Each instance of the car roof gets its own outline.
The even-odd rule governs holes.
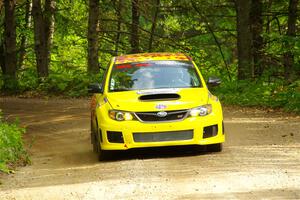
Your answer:
[[[188,61],[192,59],[186,55],[182,53],[140,53],[138,54],[133,54],[123,55],[115,57],[115,64],[121,64],[128,63],[141,62],[157,60],[173,60]]]

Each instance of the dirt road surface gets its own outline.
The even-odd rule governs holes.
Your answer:
[[[46,100],[34,99],[1,98],[1,108],[9,119],[19,118],[28,131],[25,137],[26,145],[33,144],[30,150],[32,165],[19,168],[14,175],[1,175],[0,199],[128,199],[290,199],[300,199],[300,117],[274,111],[270,112],[254,109],[239,109],[231,107],[225,107],[224,111],[227,140],[222,153],[214,153],[196,152],[194,147],[142,149],[118,153],[114,159],[104,162],[97,161],[96,155],[92,153],[89,136],[89,100],[53,99]]]

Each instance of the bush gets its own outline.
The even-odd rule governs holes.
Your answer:
[[[22,135],[25,133],[25,129],[20,127],[18,122],[17,120],[13,123],[8,123],[2,118],[2,114],[0,109],[0,171],[2,171],[8,173],[10,172],[11,167],[18,163],[21,164],[25,164],[29,162],[29,158],[27,153],[24,147],[22,139]]]
[[[42,92],[45,91],[49,94],[63,95],[67,96],[74,97],[86,96],[88,93],[87,88],[89,84],[96,81],[100,82],[100,76],[99,74],[93,75],[91,75],[80,70],[69,70],[71,71],[64,70],[60,70],[62,71],[52,72],[49,76],[49,77],[42,82],[37,89]]]
[[[220,86],[214,89],[214,93],[220,98],[223,103],[228,104],[244,106],[258,106],[276,108],[284,108],[284,110],[293,112],[300,113],[300,81],[297,81],[289,85],[285,85],[283,81],[271,82],[267,82],[261,81],[257,82],[249,81],[233,81],[231,82],[225,82]]]
[[[30,68],[25,68],[19,72],[18,77],[18,89],[13,90],[17,94],[21,94],[27,92],[32,92],[38,94],[49,96],[54,95],[61,95],[65,96],[74,97],[87,96],[87,88],[90,83],[97,82],[101,82],[102,73],[94,74],[89,74],[81,69],[58,67],[51,70],[49,76],[43,79],[38,79],[35,69],[28,67]]]

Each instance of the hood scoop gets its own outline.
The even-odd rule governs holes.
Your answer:
[[[161,101],[172,100],[176,100],[180,99],[180,95],[175,93],[156,93],[158,94],[153,94],[143,95],[139,97],[139,100],[142,101]]]

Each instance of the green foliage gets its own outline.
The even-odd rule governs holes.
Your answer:
[[[13,91],[16,91],[18,88],[18,82],[15,78],[8,76],[3,75],[1,76],[0,77],[3,80],[1,81],[0,82],[0,86],[3,86],[2,89],[3,90],[10,93]]]
[[[235,81],[233,82],[225,82],[219,87],[214,89],[214,93],[220,98],[223,103],[227,104],[231,104],[243,106],[258,106],[276,108],[284,108],[284,110],[293,112],[300,113],[300,81],[297,81],[290,85],[284,85],[283,82],[279,81],[271,83],[265,82],[257,82],[257,83],[249,81]]]
[[[203,1],[176,0],[178,1],[161,0],[155,26],[152,47],[152,52],[182,52],[191,56],[200,69],[204,77],[217,76],[225,81],[216,91],[225,103],[252,106],[258,106],[283,107],[287,110],[299,111],[299,81],[287,86],[281,80],[270,83],[262,81],[237,81],[237,49],[236,10],[234,1],[219,0]],[[23,66],[17,72],[17,81],[6,81],[7,89],[16,93],[31,92],[44,95],[62,95],[75,97],[88,95],[86,88],[89,83],[101,81],[102,73],[91,75],[86,72],[88,42],[86,37],[88,26],[88,1],[70,0],[56,0],[57,8],[55,14],[55,29],[51,51],[50,74],[48,78],[41,80],[37,79],[34,45],[34,36],[32,18],[28,28],[25,22],[25,3],[17,3],[16,17],[17,21],[17,49],[20,49],[21,39],[24,35],[27,39],[26,46],[26,54]],[[287,36],[288,13],[289,1],[262,1],[263,40],[261,68],[267,77],[278,76],[283,77],[284,73],[283,55],[291,51],[294,56],[295,73],[300,71],[300,50],[299,29],[295,37]],[[130,0],[114,1],[104,0],[100,2],[99,29],[98,35],[99,45],[99,57],[100,67],[105,68],[112,56],[129,53],[132,49],[130,48],[132,17]],[[141,52],[148,52],[150,35],[156,9],[156,1],[150,0],[143,0],[139,6],[140,21],[139,28],[139,40]],[[1,12],[0,17],[0,41],[4,41],[4,12]],[[0,88],[3,88],[5,78],[0,71]],[[255,74],[256,77],[262,74]]]
[[[87,95],[87,87],[90,83],[95,82],[100,82],[100,80],[99,75],[95,75],[87,74],[87,73],[80,70],[76,70],[66,71],[65,69],[61,69],[60,71],[53,73],[40,85],[38,89],[42,91],[46,91],[50,93],[59,94],[63,94],[68,96],[75,97],[83,96]]]
[[[34,91],[40,94],[48,96],[53,95],[61,95],[73,97],[87,96],[87,88],[90,83],[97,82],[101,82],[101,77],[102,73],[96,74],[89,74],[83,70],[63,67],[55,69],[51,71],[49,77],[42,80],[38,79],[34,69],[29,68],[25,70],[20,74],[19,81],[19,91],[23,93],[27,91]]]
[[[8,173],[10,172],[10,166],[14,165],[16,163],[21,163],[25,164],[29,162],[29,158],[27,153],[24,147],[22,139],[22,135],[25,133],[25,129],[20,127],[18,122],[17,120],[13,123],[8,123],[2,118],[2,114],[0,109],[0,171],[2,171]]]

